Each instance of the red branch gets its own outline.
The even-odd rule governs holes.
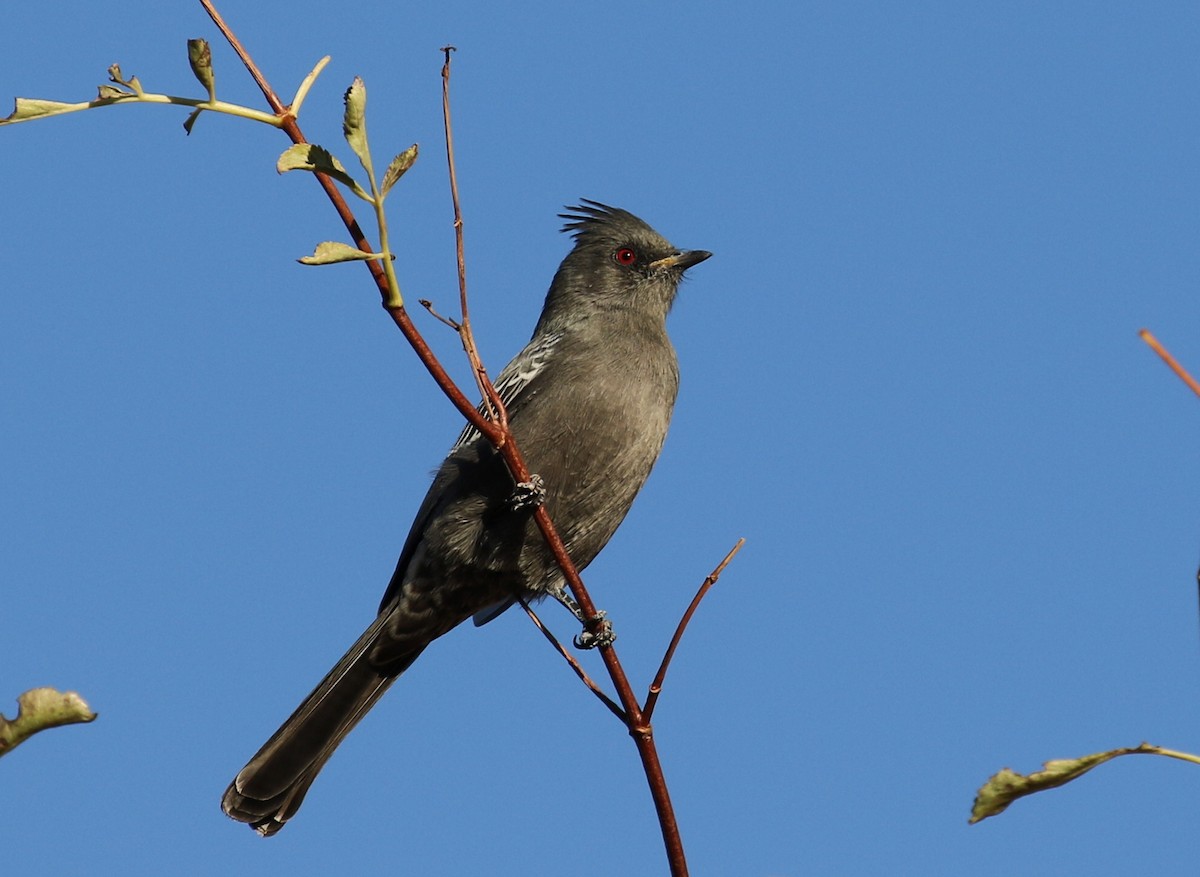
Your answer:
[[[653,712],[663,685],[667,671],[678,645],[681,640],[686,628],[700,603],[711,588],[715,585],[721,574],[745,544],[745,538],[739,538],[734,546],[706,578],[700,587],[681,619],[665,653],[657,673],[649,689],[644,708],[644,717],[648,722]]]
[[[1143,341],[1149,345],[1172,370],[1196,395],[1200,396],[1200,385],[1147,329],[1141,329],[1139,334]]]
[[[526,599],[520,598],[519,603],[537,628],[573,670],[584,685],[589,688],[598,699],[607,706],[619,720],[625,723],[627,718],[620,706],[604,693],[586,672],[576,659],[566,650],[555,636],[543,623]]]

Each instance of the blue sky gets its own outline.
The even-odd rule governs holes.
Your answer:
[[[439,46],[457,44],[453,85],[473,312],[484,358],[495,371],[526,341],[568,239],[557,233],[561,205],[590,197],[637,212],[678,245],[716,253],[690,274],[670,321],[684,380],[665,454],[625,525],[584,577],[617,626],[621,658],[644,689],[676,620],[702,578],[740,535],[749,543],[702,608],[679,653],[654,722],[694,873],[787,877],[802,874],[1193,874],[1198,856],[1194,768],[1160,759],[1124,759],[973,828],[965,823],[975,788],[994,771],[1141,742],[1200,751],[1200,656],[1196,590],[1200,405],[1136,337],[1144,325],[1199,372],[1200,210],[1200,9],[1193,3],[859,3],[404,5],[226,0],[220,8],[285,96],[321,55],[334,56],[300,118],[308,137],[340,151],[340,94],[355,74],[367,80],[370,140],[380,156],[419,141],[424,154],[389,200],[404,292],[454,307],[453,233],[440,140]],[[185,138],[180,110],[135,105],[3,129],[0,207],[0,460],[1,713],[34,684],[80,690],[102,715],[95,724],[44,734],[3,761],[4,860],[13,873],[119,875],[284,873],[539,874],[581,869],[661,874],[661,845],[632,745],[520,615],[452,633],[431,649],[339,751],[286,831],[265,842],[219,813],[223,786],[369,621],[429,477],[460,425],[384,315],[361,267],[301,268],[293,259],[343,232],[312,180],[272,170],[286,140],[267,127],[207,116]],[[212,40],[221,98],[259,105],[255,89],[196,4],[130,1],[102,16],[91,3],[49,1],[6,9],[0,95],[86,100],[114,60],[152,91],[198,94],[185,61],[186,38]],[[451,333],[418,311],[417,322],[460,379],[467,374]]]

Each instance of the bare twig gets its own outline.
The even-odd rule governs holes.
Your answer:
[[[209,0],[200,0],[201,5],[225,38],[230,44],[264,95],[272,111],[281,116],[290,114],[287,108],[283,105],[276,92],[271,88],[264,75],[246,51],[236,36],[228,26]]]
[[[683,615],[665,653],[657,673],[649,689],[643,711],[645,719],[649,721],[654,710],[670,663],[687,626],[703,598],[715,584],[726,567],[745,544],[745,538],[739,538],[733,547],[704,581]]]
[[[451,63],[451,54],[456,50],[454,46],[443,46],[444,62],[441,70],[442,86],[442,103],[449,182],[453,206],[461,320],[459,328],[460,339],[471,366],[474,377],[490,419],[498,423],[502,435],[508,435],[507,412],[505,406],[490,380],[478,352],[470,320],[467,293],[464,236],[464,226],[458,189],[454,151],[449,90]]]
[[[461,324],[451,318],[444,316],[436,311],[431,301],[427,299],[418,299],[418,301],[427,311],[433,317],[456,332],[460,330]]]
[[[550,643],[567,662],[578,677],[614,714],[623,723],[628,720],[622,708],[597,686],[575,658],[565,648],[550,630],[546,627],[527,600],[521,598],[519,603],[532,621]]]
[[[1152,348],[1175,373],[1196,395],[1200,396],[1200,385],[1183,367],[1161,344],[1146,328],[1139,331],[1140,337]]]

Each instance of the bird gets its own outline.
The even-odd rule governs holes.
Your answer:
[[[266,836],[274,835],[296,813],[315,778],[343,739],[430,643],[468,619],[484,624],[518,600],[565,595],[564,578],[534,520],[537,505],[543,503],[577,569],[587,567],[612,537],[645,482],[663,447],[679,386],[678,360],[665,323],[686,270],[711,257],[706,250],[680,250],[631,212],[586,199],[558,214],[575,243],[555,273],[530,341],[500,373],[494,384],[507,412],[508,424],[538,486],[534,502],[521,491],[497,450],[471,425],[464,429],[434,477],[405,542],[375,619],[302,703],[228,785],[222,799],[223,812]]]

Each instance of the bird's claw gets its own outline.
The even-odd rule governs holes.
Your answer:
[[[609,646],[613,644],[617,638],[611,622],[607,619],[606,614],[603,610],[597,610],[596,616],[590,620],[589,626],[596,628],[592,630],[586,630],[574,637],[573,642],[577,649],[585,650]]]
[[[544,481],[539,474],[531,474],[529,480],[524,482],[518,482],[509,501],[512,510],[519,511],[530,509],[535,509],[543,504],[546,494]]]

